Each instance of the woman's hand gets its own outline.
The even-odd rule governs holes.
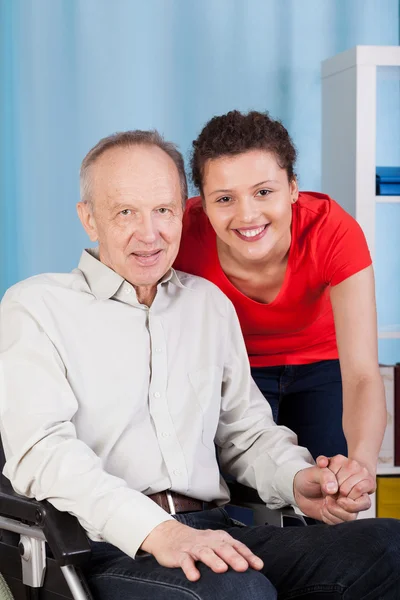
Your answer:
[[[324,513],[325,517],[324,521],[332,524],[341,522],[340,516],[342,513],[338,511],[338,508],[349,513],[359,512],[368,509],[371,504],[369,495],[375,492],[376,488],[376,479],[375,474],[371,474],[368,468],[355,460],[338,454],[337,456],[330,458],[323,456],[317,458],[317,465],[321,468],[328,468],[335,474],[338,484],[338,492],[335,498],[326,498]]]
[[[317,457],[317,466],[302,470],[296,474],[294,481],[294,492],[296,501],[299,507],[306,515],[329,524],[335,524],[356,519],[359,512],[366,510],[371,506],[369,495],[375,491],[376,486],[375,479],[369,472],[367,468],[356,461],[340,455],[330,458],[323,456]]]

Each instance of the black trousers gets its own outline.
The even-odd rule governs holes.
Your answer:
[[[252,375],[259,388],[271,406],[274,418],[278,424],[287,426],[297,434],[299,445],[307,447],[315,459],[320,454],[331,456],[338,454],[347,455],[347,446],[342,427],[342,384],[339,361],[334,359],[303,365],[291,365],[272,367],[252,368]]]
[[[400,600],[400,521],[389,519],[367,519],[333,526],[323,525],[279,528],[271,526],[246,527],[238,525],[230,519],[224,509],[217,509],[177,515],[179,521],[198,529],[223,529],[252,549],[264,562],[264,569],[260,572],[251,569],[241,574],[230,569],[224,574],[216,574],[203,564],[197,563],[202,575],[198,582],[189,582],[180,568],[170,569],[159,565],[155,559],[149,555],[132,559],[110,544],[104,543],[93,543],[93,558],[85,573],[96,600],[277,600],[301,599],[305,600]]]

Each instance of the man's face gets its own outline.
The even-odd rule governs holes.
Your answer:
[[[173,263],[178,252],[182,227],[182,204],[179,174],[174,162],[166,153],[156,146],[139,145],[134,147],[112,148],[99,157],[91,167],[91,193],[93,208],[79,202],[78,210],[81,220],[92,241],[98,241],[100,260],[136,287],[154,288]]]

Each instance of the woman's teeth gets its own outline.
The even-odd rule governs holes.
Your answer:
[[[259,234],[265,229],[266,225],[263,226],[256,229],[246,230],[244,230],[238,229],[239,233],[244,236],[247,237],[253,237]]]

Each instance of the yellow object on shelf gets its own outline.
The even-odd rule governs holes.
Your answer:
[[[377,501],[376,505],[377,509],[376,513],[377,517],[394,518],[400,519],[400,477],[396,476],[377,476]]]

